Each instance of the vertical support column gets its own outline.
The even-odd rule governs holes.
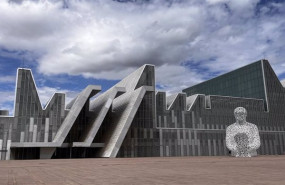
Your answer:
[[[32,117],[30,117],[29,131],[29,135],[28,142],[32,142],[33,137],[34,123],[34,118]]]
[[[222,155],[222,143],[221,139],[218,139],[218,147],[219,151],[218,149],[218,155]]]
[[[270,154],[268,146],[268,140],[266,139],[264,140],[265,144],[265,154],[268,154],[266,155]]]
[[[202,119],[203,118],[199,117],[199,122],[201,130],[202,129],[204,129],[203,122],[202,124]]]
[[[0,139],[0,150],[2,150],[3,141],[4,140]],[[0,152],[0,159],[1,161],[2,153],[2,152]]]
[[[218,155],[217,154],[217,148],[216,143],[216,139],[213,139],[213,143],[214,151],[214,156]]]
[[[24,134],[25,132],[24,137],[24,142],[29,142],[29,124],[27,124],[25,125],[25,129]]]
[[[201,148],[200,143],[201,143],[199,138],[198,140],[197,138],[197,146],[198,152],[198,156],[201,156]]]
[[[170,156],[169,153],[170,153],[169,150],[169,146],[166,146],[166,156],[169,157]]]
[[[189,139],[186,139],[186,148],[187,156],[190,156],[190,151],[189,146],[190,148],[189,144],[190,146]]]
[[[225,156],[228,155],[227,152],[226,141],[227,140],[223,139],[223,143],[224,153]]]
[[[159,127],[163,126],[161,124],[161,116],[158,116],[158,127]]]
[[[34,125],[33,132],[33,137],[32,142],[36,142],[37,138],[37,125]]]
[[[7,151],[6,156],[6,160],[10,160],[10,151],[11,153],[10,149],[11,145],[11,140],[7,140],[7,148],[6,146]]]
[[[160,155],[162,158],[164,154],[163,153],[163,134],[162,129],[159,129],[160,145]]]
[[[21,143],[24,142],[25,132],[23,130],[20,135],[20,141]]]
[[[194,130],[195,126],[195,116],[193,111],[191,112],[192,116],[192,127]]]
[[[211,141],[212,140],[208,139],[208,148],[209,156],[211,156],[212,155],[211,150]]]
[[[182,128],[185,128],[185,113],[186,112],[182,111]]]
[[[191,141],[193,141],[192,144],[193,144],[192,147],[193,151],[192,152],[196,157],[196,152],[197,138],[197,132],[198,131],[194,130],[194,140]],[[198,147],[197,146],[197,148],[198,148]]]
[[[184,128],[182,131],[183,138],[182,141],[183,152],[183,156],[187,156],[187,149],[188,145],[187,147],[186,136],[186,131]],[[182,127],[185,128],[185,125]]]
[[[135,153],[134,140],[135,139],[131,138],[131,156],[132,158],[135,157]]]
[[[281,155],[285,154],[284,153],[283,142],[282,138],[282,134],[281,133],[278,134],[279,136],[280,145]]]
[[[195,143],[193,139],[191,145],[192,143],[192,155],[195,156]]]
[[[269,140],[270,154],[273,155],[274,154],[273,147],[273,140],[271,139]]]
[[[184,156],[184,146],[183,139],[181,139],[180,141],[180,145],[181,149],[180,147],[181,151],[181,156]]]

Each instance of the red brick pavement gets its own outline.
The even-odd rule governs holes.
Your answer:
[[[186,184],[201,185],[199,184],[220,185],[226,184],[235,185],[243,184],[276,185],[285,185],[285,156],[258,156],[260,157],[248,158],[218,157],[181,157],[159,158],[126,158],[104,159],[77,159],[43,160],[7,161],[0,161],[0,184],[28,184],[26,185],[39,184],[61,185],[70,184],[137,184],[171,184],[175,185],[180,184]]]

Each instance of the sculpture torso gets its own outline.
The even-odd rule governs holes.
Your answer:
[[[256,125],[246,122],[243,124],[235,123],[229,126],[228,127],[226,132],[227,138],[226,137],[227,143],[227,147],[232,151],[232,155],[236,156],[237,157],[248,157],[255,156],[256,154],[256,149],[259,147],[260,143],[259,134]]]

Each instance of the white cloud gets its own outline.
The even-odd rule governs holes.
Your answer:
[[[0,83],[15,83],[16,77],[11,75],[6,75],[8,76],[0,76]]]
[[[172,65],[168,65],[166,64],[156,68],[156,82],[161,85],[162,89],[166,91],[169,95],[170,94],[177,92],[181,92],[182,88],[186,88],[192,85],[194,85],[202,81],[203,80],[201,75],[195,71],[193,70],[188,69],[182,66]],[[183,75],[178,75],[180,74],[185,74]],[[188,86],[184,85],[187,84]],[[179,87],[181,88],[176,88]]]
[[[285,36],[284,3],[266,3],[257,16],[255,9],[259,0],[241,0],[237,1],[223,0],[214,0],[174,1],[170,4],[162,1],[151,1],[147,3],[121,3],[114,1],[99,0],[95,1],[80,1],[72,0],[67,2],[68,8],[63,8],[62,1],[45,0],[37,1],[24,1],[20,4],[5,0],[0,2],[0,47],[10,50],[18,50],[29,51],[36,57],[39,72],[49,75],[66,73],[72,75],[80,74],[87,77],[110,79],[120,79],[146,62],[157,66],[157,82],[169,92],[175,91],[194,84],[208,77],[212,73],[223,73],[265,57],[269,59],[278,74],[285,73],[285,67],[281,67],[285,56],[284,48]],[[207,71],[199,71],[199,67]],[[183,65],[187,60],[189,65]]]
[[[219,3],[228,3],[229,0],[206,0],[206,2],[212,5]]]
[[[12,114],[14,110],[14,104],[15,92],[13,91],[0,91],[0,109],[3,110],[8,110],[10,115],[12,115]]]
[[[68,104],[72,99],[76,97],[79,92],[75,92],[70,90],[65,89],[61,89],[58,87],[55,88],[53,87],[44,86],[42,87],[37,88],[39,97],[42,105],[45,106],[55,93],[65,93],[65,103]]]

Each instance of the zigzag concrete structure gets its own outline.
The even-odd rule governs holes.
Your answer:
[[[225,128],[234,122],[233,109],[239,106],[245,107],[248,112],[248,121],[257,125],[260,131],[261,141],[261,148],[257,151],[259,155],[274,154],[285,154],[285,91],[267,60],[260,60],[249,65],[186,89],[181,93],[174,94],[167,97],[165,92],[156,91],[155,84],[155,69],[153,65],[144,65],[132,73],[108,90],[91,99],[95,95],[101,91],[101,86],[89,85],[75,98],[65,106],[65,93],[55,93],[44,108],[40,102],[36,86],[31,70],[22,68],[18,69],[16,84],[14,116],[10,116],[8,111],[0,110],[0,160],[19,159],[81,158],[100,157],[112,158],[117,157],[185,156],[207,156],[228,155],[229,152],[225,144]]]

